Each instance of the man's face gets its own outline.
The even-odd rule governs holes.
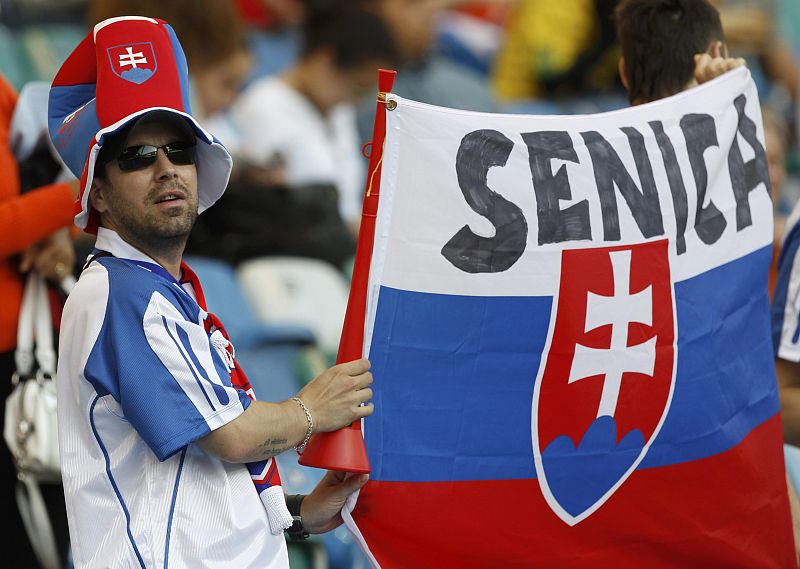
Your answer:
[[[437,23],[442,11],[443,2],[439,0],[384,0],[379,4],[381,15],[390,31],[398,50],[403,58],[408,61],[415,61],[421,59],[433,45],[435,41]]]
[[[92,204],[101,215],[102,225],[118,232],[125,240],[137,245],[158,246],[163,243],[187,238],[198,215],[198,197],[196,168],[194,164],[183,165],[173,164],[166,155],[164,148],[158,148],[155,163],[141,169],[127,172],[120,169],[115,159],[105,166],[105,179],[94,179],[91,197]],[[159,123],[135,125],[126,142],[126,148],[139,145],[159,146],[185,140],[185,136],[175,126]]]

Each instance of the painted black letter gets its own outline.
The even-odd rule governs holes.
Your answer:
[[[707,206],[703,206],[708,185],[708,174],[704,157],[704,153],[707,148],[718,146],[716,127],[713,117],[706,114],[688,114],[681,118],[680,123],[686,142],[688,155],[697,189],[697,211],[695,221],[695,230],[702,241],[707,244],[713,244],[720,238],[727,224],[723,215],[710,199]]]
[[[728,164],[736,206],[737,232],[752,224],[749,200],[749,193],[763,182],[768,192],[771,190],[765,149],[757,137],[756,126],[752,119],[746,116],[744,111],[747,100],[743,93],[735,99],[734,104],[738,113],[738,132],[755,152],[755,157],[746,163],[743,159],[736,136],[735,136],[728,155]]]
[[[595,178],[600,199],[604,228],[604,238],[609,241],[620,240],[619,218],[617,206],[617,200],[614,189],[615,184],[624,198],[643,236],[647,238],[663,234],[664,230],[657,190],[651,166],[644,143],[644,137],[634,128],[626,127],[621,129],[628,138],[642,186],[641,193],[610,143],[597,132],[589,131],[581,133],[592,159]]]
[[[559,207],[559,200],[568,200],[572,199],[568,176],[564,164],[553,175],[551,160],[556,159],[566,160],[577,163],[578,159],[569,133],[565,131],[542,131],[520,134],[528,147],[530,169],[537,202],[538,230],[538,244],[557,243],[572,240],[589,240],[591,235],[588,200],[583,200],[562,210]]]
[[[686,252],[685,234],[688,216],[688,206],[687,193],[674,148],[671,141],[665,132],[661,121],[653,121],[648,123],[655,135],[663,160],[671,192],[677,227],[676,246],[676,254],[682,254]]]
[[[496,232],[494,237],[477,236],[466,224],[442,248],[441,254],[455,266],[463,271],[471,273],[493,273],[505,271],[515,263],[525,250],[528,229],[526,220],[520,208],[487,187],[488,168],[505,165],[513,147],[514,143],[500,132],[492,130],[479,130],[467,134],[462,140],[456,158],[456,170],[458,182],[466,201],[475,212],[486,218],[494,225]]]

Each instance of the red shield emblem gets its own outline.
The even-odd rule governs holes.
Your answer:
[[[673,392],[675,369],[675,318],[673,286],[671,281],[667,240],[621,247],[563,251],[559,293],[551,318],[552,331],[546,361],[534,391],[533,440],[537,475],[546,500],[557,515],[570,525],[580,522],[600,507],[634,471],[644,457],[665,419]]]
[[[158,65],[151,42],[140,42],[107,48],[107,53],[112,70],[118,76],[130,82],[140,84],[146,81],[156,73]]]

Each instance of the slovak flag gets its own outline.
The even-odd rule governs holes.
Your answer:
[[[480,114],[435,107],[388,95],[378,214],[368,289],[365,350],[372,362],[375,411],[362,425],[372,471],[369,483],[349,501],[345,520],[375,568],[756,568],[796,567],[784,469],[778,398],[771,344],[767,280],[772,240],[772,208],[758,97],[748,71],[741,68],[700,87],[654,103],[605,114],[565,117]]]

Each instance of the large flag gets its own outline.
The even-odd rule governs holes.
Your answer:
[[[370,482],[349,504],[348,524],[374,565],[385,568],[606,567],[754,568],[795,566],[770,334],[767,282],[772,240],[772,210],[758,98],[748,71],[741,68],[703,86],[657,102],[607,114],[566,117],[481,114],[434,107],[389,94],[378,213],[368,296],[365,349],[373,363],[375,413],[362,424],[372,471]]]

